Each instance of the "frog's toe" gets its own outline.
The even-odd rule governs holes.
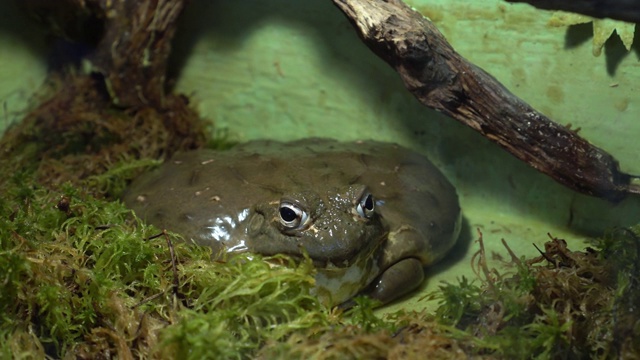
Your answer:
[[[394,300],[416,289],[424,281],[424,271],[422,263],[418,259],[412,258],[406,258],[394,264],[386,270],[365,289],[362,294],[378,300],[384,304]]]

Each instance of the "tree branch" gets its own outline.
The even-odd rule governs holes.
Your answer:
[[[631,184],[631,176],[619,171],[618,163],[610,154],[592,145],[572,131],[555,123],[512,94],[494,78],[456,53],[443,36],[429,20],[399,0],[333,0],[351,21],[368,47],[399,73],[409,91],[423,104],[462,122],[498,144],[516,157],[568,187],[580,192],[614,201],[620,200],[629,193],[640,193],[640,186]]]

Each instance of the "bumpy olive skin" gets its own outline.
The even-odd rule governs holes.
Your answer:
[[[424,279],[423,267],[441,259],[455,243],[460,229],[460,210],[455,189],[436,167],[424,156],[394,144],[370,141],[345,143],[327,139],[311,138],[293,142],[253,141],[226,151],[199,150],[179,154],[154,171],[136,180],[125,194],[124,200],[138,215],[154,225],[182,234],[187,240],[213,247],[214,253],[248,251],[269,255],[281,253],[297,256],[309,255],[318,268],[316,283],[317,293],[327,304],[340,304],[362,291],[372,297],[388,302],[416,288]],[[307,221],[299,227],[288,228],[282,220],[280,210],[284,203],[307,215]],[[373,197],[375,204],[373,211],[365,215],[362,208],[369,194]]]

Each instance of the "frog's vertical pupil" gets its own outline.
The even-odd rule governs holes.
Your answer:
[[[374,203],[373,198],[371,194],[369,194],[365,200],[364,208],[368,210],[371,211],[374,209]]]
[[[286,222],[291,222],[295,220],[296,220],[297,216],[296,212],[292,209],[288,207],[280,207],[279,211],[280,213],[281,218]]]

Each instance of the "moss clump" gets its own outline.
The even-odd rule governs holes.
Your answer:
[[[50,191],[36,184],[33,174],[24,170],[0,181],[0,190],[4,195],[0,200],[0,271],[3,288],[0,294],[0,354],[4,357],[61,357],[94,358],[98,357],[183,358],[306,358],[329,359],[386,358],[422,358],[427,351],[431,357],[454,358],[472,356],[484,358],[637,357],[640,322],[636,304],[640,303],[639,227],[614,231],[585,251],[570,251],[561,239],[552,239],[536,259],[522,259],[512,254],[510,271],[500,272],[488,266],[482,245],[472,262],[480,282],[463,279],[456,284],[445,284],[428,298],[441,301],[435,313],[396,313],[380,318],[375,315],[373,302],[357,298],[357,306],[345,313],[324,309],[311,294],[315,272],[309,262],[295,263],[285,257],[238,256],[211,262],[209,249],[174,241],[176,237],[145,225],[119,203],[94,198],[85,191],[68,183]],[[131,167],[152,165],[147,163],[131,163],[100,178],[89,178],[86,183],[116,189]]]
[[[5,357],[60,357],[72,355],[79,358],[113,357],[205,358],[226,357],[246,357],[267,341],[282,338],[294,331],[327,323],[327,314],[309,292],[313,285],[313,268],[309,263],[295,264],[278,257],[265,261],[260,257],[239,256],[228,259],[225,263],[210,261],[210,249],[167,241],[174,236],[152,236],[159,231],[143,224],[118,202],[109,202],[93,198],[70,185],[63,185],[59,191],[46,190],[26,180],[24,174],[17,174],[12,180],[1,184],[6,195],[0,204],[0,271],[4,288],[0,295],[0,353]],[[290,266],[272,267],[267,264],[275,260]]]
[[[162,336],[163,341],[162,348],[172,354],[170,358],[191,359],[214,358],[241,358],[253,353],[262,344],[269,340],[283,339],[295,331],[327,323],[326,313],[321,312],[317,299],[309,294],[313,281],[311,263],[305,263],[298,267],[284,258],[268,258],[266,262],[259,259],[249,260],[245,257],[236,257],[224,264],[218,264],[218,271],[212,273],[209,261],[191,262],[183,266],[181,272],[190,275],[181,286],[188,305],[179,312],[180,320],[164,329]],[[271,268],[268,261],[286,260],[290,265]]]
[[[87,185],[82,182],[92,176],[100,176],[137,159],[166,159],[177,151],[199,148],[216,141],[209,138],[207,124],[189,104],[189,100],[182,95],[168,94],[163,99],[163,105],[160,109],[149,105],[124,108],[114,105],[100,77],[80,73],[76,70],[67,70],[53,73],[33,101],[37,103],[21,122],[10,127],[4,135],[0,147],[3,153],[0,157],[0,168],[8,173],[18,169],[28,169],[34,172],[37,181],[48,188],[55,189],[68,181],[78,186]],[[117,197],[115,193],[99,193],[109,189],[88,187],[95,195]],[[139,174],[143,168],[135,167],[128,169],[133,174]]]
[[[357,299],[358,306],[346,313],[339,322],[294,333],[283,341],[269,343],[259,352],[259,358],[264,359],[280,358],[285,359],[423,359],[427,357],[431,359],[467,359],[475,346],[488,346],[472,335],[443,324],[431,313],[425,311],[419,312],[407,312],[401,311],[376,318],[371,311],[371,303],[365,299]]]
[[[639,345],[633,340],[639,337],[640,319],[636,309],[640,301],[638,228],[615,230],[585,251],[570,251],[561,239],[552,239],[536,259],[521,259],[512,254],[510,271],[500,272],[489,267],[482,247],[472,263],[480,281],[461,280],[456,284],[445,284],[428,298],[441,301],[435,313],[394,313],[379,319],[370,300],[356,299],[357,306],[345,313],[324,309],[311,294],[315,272],[309,262],[295,263],[288,258],[241,255],[220,261],[211,261],[209,249],[172,241],[176,237],[143,224],[118,202],[99,200],[68,183],[53,191],[39,187],[29,172],[18,172],[0,182],[4,196],[0,201],[0,271],[4,291],[0,292],[0,354],[4,357],[61,357],[94,358],[98,357],[183,358],[305,358],[328,359],[387,358],[422,358],[426,352],[437,358],[463,358],[470,356],[485,358],[632,357],[640,355]],[[116,178],[127,172],[126,167],[111,174]]]
[[[527,260],[517,258],[510,250],[512,257],[511,264],[515,271],[501,273],[488,267],[480,235],[481,249],[474,259],[475,270],[482,284],[476,285],[463,278],[459,284],[444,284],[434,297],[439,299],[441,304],[436,313],[442,323],[455,327],[453,334],[465,338],[472,336],[479,341],[473,346],[463,346],[468,353],[509,358],[635,358],[640,356],[640,344],[632,340],[640,335],[640,316],[634,308],[640,303],[640,239],[640,226],[630,229],[618,230],[596,241],[595,247],[582,252],[568,250],[565,240],[553,238],[537,258]]]

